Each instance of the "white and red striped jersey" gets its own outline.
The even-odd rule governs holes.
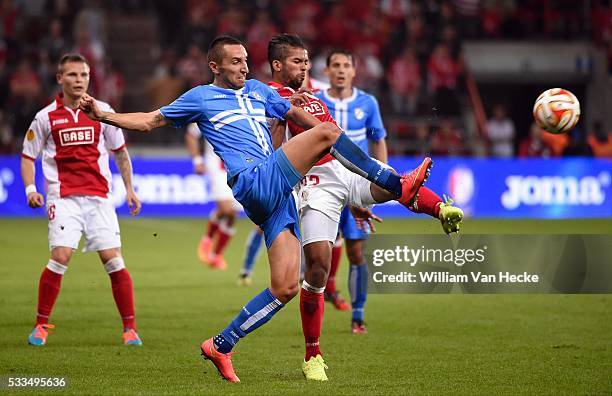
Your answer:
[[[109,165],[109,155],[108,150],[115,151],[121,150],[125,145],[124,135],[120,128],[92,120],[79,109],[74,110],[63,106],[61,92],[52,103],[37,113],[24,139],[22,156],[33,161],[42,153],[42,169],[48,188],[46,196],[50,199],[78,195],[110,197],[112,181]],[[107,103],[97,101],[99,107],[104,111],[114,111]]]

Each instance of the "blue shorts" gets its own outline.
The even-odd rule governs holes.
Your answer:
[[[301,180],[301,176],[291,164],[282,150],[278,149],[269,157],[239,173],[233,180],[232,189],[233,194],[237,201],[241,203],[248,217],[263,230],[268,249],[279,233],[286,229],[291,229],[299,240],[300,238],[299,223],[296,205],[292,193],[294,186]]]
[[[342,212],[340,218],[339,229],[345,239],[350,240],[366,240],[369,238],[369,234],[363,231],[358,228],[355,220],[348,207],[345,207]]]

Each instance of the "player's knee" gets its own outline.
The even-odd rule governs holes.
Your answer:
[[[308,279],[309,284],[319,287],[325,284],[327,276],[329,271],[330,263],[330,259],[329,254],[323,253],[319,254],[315,252],[311,252],[307,258],[308,263],[309,267],[307,272],[309,276],[308,275]]]
[[[273,295],[284,304],[288,303],[292,299],[298,294],[299,290],[299,285],[296,281],[295,283],[291,284],[284,285],[280,287],[275,288],[274,290],[271,290]]]
[[[51,254],[51,259],[60,264],[67,266],[70,260],[72,254],[72,250],[73,249],[60,247],[61,248],[56,248],[52,249]]]
[[[330,122],[323,122],[320,129],[323,139],[330,147],[334,144],[342,132],[336,125]]]

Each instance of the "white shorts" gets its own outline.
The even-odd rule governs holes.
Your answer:
[[[117,217],[112,199],[90,196],[72,196],[47,201],[46,207],[49,220],[48,226],[49,250],[61,246],[77,250],[82,235],[85,234],[85,243],[83,251],[97,251],[121,247],[120,231]]]
[[[300,214],[305,207],[309,207],[323,213],[338,224],[342,209],[348,204],[361,207],[369,207],[375,203],[370,192],[370,181],[348,170],[337,161],[333,160],[314,167],[308,172],[297,187],[297,206]]]
[[[307,206],[300,211],[300,222],[302,238],[301,243],[303,247],[314,242],[327,241],[333,244],[335,241],[337,236],[339,223],[333,220],[328,216],[322,212],[311,208]]]
[[[222,166],[222,161],[216,154],[212,153],[213,154],[207,154],[206,159],[206,167],[210,185],[211,192],[210,196],[213,201],[233,201],[233,205],[236,210],[240,210],[242,207],[235,199],[231,190],[227,183],[227,173]]]

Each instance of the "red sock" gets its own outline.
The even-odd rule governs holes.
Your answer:
[[[113,294],[117,307],[122,319],[124,329],[135,329],[135,315],[133,291],[133,285],[131,277],[127,269],[125,268],[109,274],[111,281]]]
[[[218,234],[219,234],[214,251],[213,249],[215,255],[221,255],[235,232],[235,229],[232,228],[233,224],[233,219],[229,220],[223,219],[219,225]]]
[[[438,218],[440,207],[439,209],[439,204],[442,203],[442,199],[434,192],[428,188],[423,185],[419,190],[418,195],[417,202],[411,210],[416,213],[424,213],[436,218]]]
[[[60,290],[61,285],[62,275],[45,268],[42,274],[39,282],[37,315],[36,320],[36,325],[48,323],[48,319],[55,303]]]
[[[319,346],[319,342],[322,326],[324,310],[324,302],[323,293],[313,293],[302,288],[300,291],[300,308],[302,327],[306,345],[305,360],[306,362],[312,357],[321,354]]]
[[[342,252],[342,240],[335,242],[332,249],[331,265],[329,274],[326,286],[325,291],[330,294],[335,294],[336,290],[336,283],[335,279],[338,269],[341,258]]]
[[[213,239],[214,236],[217,232],[219,228],[219,224],[216,219],[212,216],[211,217],[208,222],[207,229],[205,236],[211,239]]]

